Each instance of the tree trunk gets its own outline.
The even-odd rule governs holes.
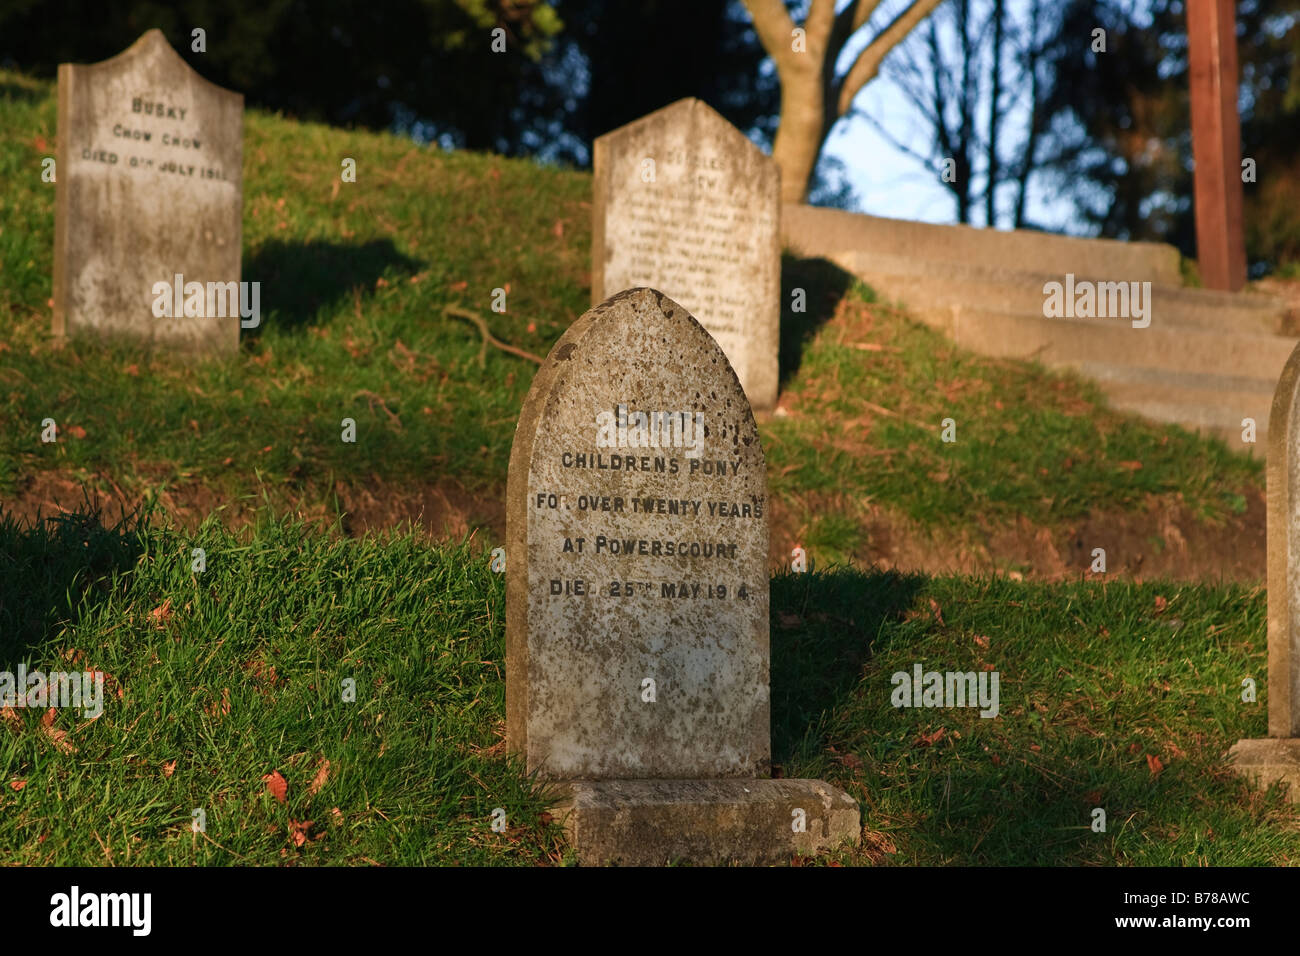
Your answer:
[[[790,70],[782,78],[780,123],[774,140],[772,156],[781,170],[781,197],[783,202],[803,203],[806,199],[815,166],[827,132],[825,125],[824,94],[819,76],[812,71]]]

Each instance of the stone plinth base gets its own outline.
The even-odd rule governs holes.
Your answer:
[[[737,864],[748,865],[788,862],[797,854],[805,857],[848,841],[856,845],[861,835],[858,803],[841,790],[816,779],[729,779],[701,780],[637,780],[569,781],[561,785],[564,798],[555,807],[581,865],[655,866],[675,862],[709,865]],[[796,830],[797,810],[802,810],[803,830]]]
[[[1290,785],[1290,796],[1293,802],[1300,803],[1300,738],[1241,739],[1228,752],[1237,773],[1254,780],[1259,787],[1265,788],[1274,782],[1282,782]]]

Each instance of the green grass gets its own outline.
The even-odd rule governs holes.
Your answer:
[[[263,325],[233,358],[196,363],[86,342],[57,347],[48,334],[54,186],[40,182],[40,159],[53,153],[54,87],[3,72],[0,79],[0,497],[48,471],[164,504],[173,491],[201,486],[220,507],[193,533],[160,517],[110,528],[77,514],[31,528],[0,518],[0,668],[99,669],[112,676],[106,712],[94,721],[61,711],[47,727],[32,710],[0,715],[0,862],[32,864],[530,864],[568,860],[545,797],[503,752],[503,584],[468,543],[435,547],[409,530],[349,539],[282,516],[290,508],[332,507],[338,486],[459,484],[488,496],[502,494],[512,431],[535,366],[481,346],[475,329],[442,313],[456,303],[485,315],[501,340],[543,354],[589,302],[589,177],[495,157],[422,149],[394,137],[299,124],[251,110],[245,117],[244,279],[262,281]],[[824,776],[861,800],[869,839],[828,861],[856,864],[1291,863],[1300,847],[1294,812],[1279,793],[1257,794],[1228,773],[1222,756],[1235,739],[1265,734],[1265,702],[1241,703],[1241,679],[1264,680],[1264,596],[1258,589],[907,577],[837,568],[773,579],[773,758],[786,776]],[[787,260],[783,278],[783,412],[761,425],[774,495],[794,505],[818,569],[859,548],[866,509],[881,504],[924,526],[956,530],[1022,518],[1049,526],[1101,509],[1139,509],[1154,495],[1183,500],[1207,522],[1238,514],[1262,486],[1262,466],[1217,442],[1107,411],[1093,386],[1025,364],[974,358],[824,263]],[[890,706],[890,675],[918,663],[935,670],[995,668],[1001,676],[1001,716]],[[358,183],[335,185],[341,158],[357,159]],[[249,526],[229,518],[248,499],[265,505]],[[39,443],[41,419],[60,423],[58,444]],[[808,312],[788,312],[792,288],[807,290]],[[494,288],[509,288],[507,313],[489,311]],[[281,804],[263,781],[278,772],[288,787]],[[357,444],[339,441],[344,417],[358,422]],[[1107,810],[1107,833],[1088,829],[1095,806]],[[505,834],[489,828],[496,807],[508,811]],[[942,419],[956,422],[957,442],[940,441]],[[206,571],[191,571],[193,548],[207,552]],[[206,834],[191,832],[193,810],[206,813]],[[356,702],[342,700],[343,681],[355,680]]]
[[[1048,526],[1102,509],[1135,509],[1152,496],[1180,496],[1204,520],[1217,521],[1245,510],[1243,490],[1262,487],[1262,461],[1233,452],[1223,443],[1171,426],[1159,426],[1109,409],[1095,384],[1028,364],[975,357],[897,310],[877,303],[869,290],[856,283],[834,298],[834,312],[805,341],[797,374],[789,378],[784,400],[791,414],[773,419],[765,430],[774,493],[803,503],[814,536],[828,503],[845,512],[870,502],[892,506],[923,526],[962,525],[976,516],[991,523],[1012,523],[1018,515]],[[824,268],[813,263],[789,263],[787,286],[830,281]],[[943,422],[952,419],[955,441],[942,441]]]
[[[331,538],[271,517],[236,536],[212,520],[194,535],[135,523],[107,529],[92,518],[72,516],[33,530],[0,519],[0,574],[7,583],[0,612],[0,669],[99,669],[111,676],[105,713],[94,721],[63,710],[47,729],[35,710],[0,717],[0,861],[28,864],[535,864],[569,859],[556,824],[545,816],[546,798],[503,752],[503,581],[463,547],[430,548],[413,536]],[[1264,598],[1259,589],[1077,584],[1061,587],[838,570],[773,580],[773,757],[785,776],[819,776],[843,786],[862,803],[868,841],[826,859],[844,864],[1279,864],[1295,861],[1300,844],[1294,811],[1281,795],[1253,792],[1227,771],[1222,755],[1235,739],[1265,734],[1267,702],[1241,703],[1242,678],[1264,678]],[[1001,716],[982,720],[974,710],[894,709],[889,675],[920,662],[928,670],[998,670]],[[262,778],[278,771],[288,784],[284,805],[271,796]],[[494,834],[489,822],[494,808],[505,808],[509,830]],[[1107,810],[1106,834],[1088,828],[1096,805]],[[195,808],[206,810],[206,834],[190,832]],[[207,571],[190,571],[194,547],[206,550]],[[341,700],[345,678],[356,680],[356,702]],[[310,785],[326,759],[329,776],[315,794]]]
[[[42,471],[54,470],[104,491],[163,501],[179,489],[203,487],[216,502],[264,496],[278,508],[336,512],[338,486],[457,484],[476,493],[500,494],[517,415],[535,366],[490,348],[482,365],[477,330],[442,311],[456,303],[488,317],[497,338],[542,355],[590,302],[590,180],[588,175],[490,156],[422,148],[392,136],[332,129],[248,110],[245,121],[243,278],[262,282],[263,323],[234,358],[199,363],[89,342],[56,349],[50,335],[54,186],[40,180],[41,159],[54,153],[55,107],[52,85],[0,72],[0,379],[0,494],[13,494]],[[861,539],[860,514],[867,505],[882,505],[925,527],[958,530],[1019,517],[1054,527],[1100,508],[1139,510],[1150,495],[1179,497],[1207,521],[1222,520],[1263,483],[1261,464],[1209,439],[1106,410],[1095,387],[1024,364],[980,359],[875,300],[870,290],[823,262],[786,260],[783,279],[782,360],[786,415],[761,425],[775,494],[790,502],[827,560],[843,559]],[[60,424],[60,442],[43,445],[37,436],[46,417]],[[357,183],[337,182],[343,157],[357,159]],[[492,289],[509,289],[505,314],[490,311]],[[940,442],[941,421],[951,416],[957,424],[957,442]],[[357,421],[357,443],[340,441],[343,418]],[[807,312],[791,312],[793,288],[807,290]]]
[[[555,852],[555,832],[539,820],[545,804],[511,760],[491,755],[504,705],[501,674],[503,585],[463,548],[429,550],[409,536],[388,541],[333,541],[292,524],[268,523],[239,541],[211,522],[192,538],[68,519],[34,532],[0,527],[0,556],[6,581],[23,582],[0,609],[5,643],[0,659],[11,672],[25,656],[32,669],[103,670],[110,689],[103,717],[93,721],[63,710],[47,732],[37,711],[15,710],[0,729],[0,860],[25,864],[402,863],[531,864]],[[278,771],[287,783],[286,803],[276,802],[262,779]],[[509,832],[498,836],[487,825],[495,807],[508,808]],[[208,568],[199,575],[190,571],[193,547],[205,548]],[[295,846],[293,824],[311,820],[307,841]],[[206,834],[192,833],[193,810],[206,812]],[[327,780],[313,795],[310,784],[327,759]],[[344,680],[355,680],[355,702],[344,702]]]

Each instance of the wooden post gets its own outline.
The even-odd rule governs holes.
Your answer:
[[[1205,287],[1236,292],[1246,283],[1246,265],[1243,230],[1240,130],[1237,106],[1238,80],[1234,0],[1187,0],[1192,133],[1195,170],[1195,213],[1198,267]]]

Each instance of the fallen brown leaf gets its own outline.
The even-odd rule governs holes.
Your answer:
[[[944,727],[940,727],[935,731],[930,734],[921,734],[914,742],[914,746],[927,747],[932,746],[943,738],[946,732]]]
[[[1164,765],[1158,756],[1149,754],[1146,757],[1150,772],[1153,777],[1157,777],[1164,770]]]
[[[303,821],[296,821],[291,819],[289,822],[289,831],[295,846],[300,847],[311,838],[309,831],[313,821],[309,820]]]
[[[330,760],[322,758],[320,765],[313,779],[308,787],[308,795],[315,795],[325,784],[329,779]]]
[[[887,834],[863,828],[862,833],[862,845],[867,854],[874,862],[886,855],[894,855],[897,851],[896,845]]]
[[[68,732],[54,726],[56,712],[54,708],[48,708],[42,718],[41,723],[42,731],[58,750],[65,753],[75,752],[76,748],[68,739]]]
[[[267,790],[276,800],[282,804],[286,803],[287,793],[287,783],[282,775],[278,771],[274,771],[270,774],[266,775],[262,778]]]
[[[150,613],[150,617],[157,626],[163,626],[168,619],[172,616],[172,603],[170,599],[166,599],[162,605],[153,609]]]

